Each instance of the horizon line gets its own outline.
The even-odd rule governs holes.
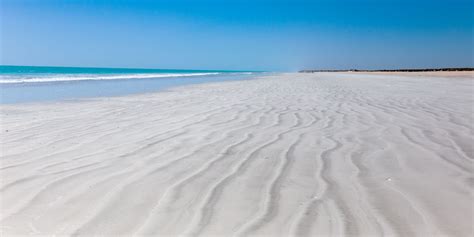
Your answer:
[[[435,71],[474,71],[474,67],[439,67],[435,68],[410,68],[388,69],[306,69],[300,70],[297,72],[414,72]]]
[[[77,68],[82,69],[86,68],[91,69],[121,69],[142,70],[179,70],[200,71],[211,71],[232,72],[271,72],[273,71],[265,70],[238,70],[218,69],[194,69],[184,68],[186,69],[180,68],[158,68],[128,67],[112,67],[104,66],[106,67],[98,66],[99,67],[93,66],[63,66],[41,65],[18,65],[4,64],[0,64],[0,66],[13,67],[43,67],[64,68]]]

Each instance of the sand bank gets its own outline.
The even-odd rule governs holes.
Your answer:
[[[356,74],[377,75],[385,75],[389,76],[390,75],[397,76],[418,77],[434,77],[455,78],[474,78],[474,71],[428,71],[424,72],[347,72],[347,74]]]
[[[71,235],[159,235],[266,235],[271,236],[362,235],[431,236],[435,235],[472,236],[473,230],[474,79],[419,78],[356,74],[315,73],[311,74],[285,74],[248,81],[227,82],[189,86],[159,93],[71,102],[7,105],[1,105],[1,188],[0,232],[5,236],[16,234]]]

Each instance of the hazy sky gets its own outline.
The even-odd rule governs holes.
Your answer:
[[[1,32],[0,65],[39,65],[201,69],[270,70],[292,71],[307,68],[335,69],[352,68],[368,68],[472,67],[474,51],[473,0],[314,0],[310,1],[254,0],[241,1],[227,0],[216,1],[182,0],[132,1],[80,0],[0,0]]]

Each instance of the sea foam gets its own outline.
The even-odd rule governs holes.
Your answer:
[[[13,77],[9,76],[0,76],[0,84],[6,84],[29,83],[34,83],[57,82],[79,81],[96,80],[113,80],[136,79],[159,78],[182,77],[205,76],[222,74],[218,72],[210,72],[208,73],[165,73],[143,74],[134,74],[112,75],[91,74],[89,75],[70,75],[66,74],[60,75],[54,75],[38,77],[39,76],[24,76],[20,77],[16,76]]]

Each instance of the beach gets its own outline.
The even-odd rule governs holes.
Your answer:
[[[122,96],[63,101],[0,105],[1,195],[0,232],[2,236],[24,235],[221,236],[473,236],[474,188],[474,75],[450,76],[347,73],[283,73],[249,80],[218,82],[172,88],[161,92]]]

